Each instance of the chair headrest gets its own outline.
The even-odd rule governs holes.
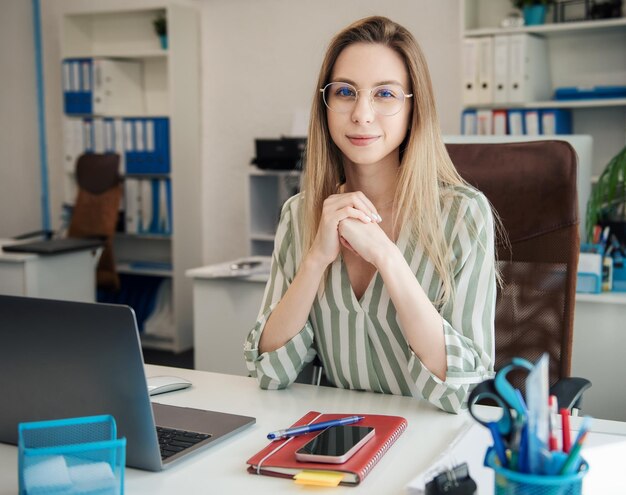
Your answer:
[[[115,187],[120,183],[121,179],[119,171],[119,164],[120,158],[118,154],[109,153],[107,154],[99,154],[91,153],[82,155],[77,159],[76,170],[76,180],[79,187],[93,194],[100,194],[110,189]]]

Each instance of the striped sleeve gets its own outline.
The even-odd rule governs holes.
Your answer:
[[[308,321],[298,334],[282,347],[271,352],[259,353],[258,346],[264,327],[272,312],[282,298],[293,279],[296,273],[295,244],[295,226],[293,220],[294,213],[293,208],[297,196],[287,201],[283,207],[275,239],[275,245],[271,265],[270,277],[266,286],[259,316],[256,323],[250,332],[244,344],[244,357],[251,376],[256,377],[261,388],[268,389],[282,389],[291,384],[305,365],[313,360],[316,354],[313,345],[313,329]]]
[[[441,310],[447,359],[446,381],[442,381],[430,372],[413,353],[408,364],[411,375],[427,400],[446,411],[455,413],[466,406],[467,397],[473,385],[493,375],[495,350],[494,331],[496,289],[493,217],[489,203],[481,193],[476,192],[466,201],[462,202],[452,228],[451,245],[455,260],[453,297]]]

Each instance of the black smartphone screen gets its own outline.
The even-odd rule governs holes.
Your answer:
[[[374,429],[373,427],[355,426],[346,425],[331,427],[325,430],[301,448],[298,452],[308,454],[327,456],[341,456],[345,454]]]

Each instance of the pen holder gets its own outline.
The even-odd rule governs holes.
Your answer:
[[[109,415],[36,422],[22,423],[18,424],[18,475],[20,495],[54,494],[59,495],[79,494],[110,495],[122,495],[124,490],[124,473],[126,438],[117,439],[115,419]]]
[[[588,466],[584,460],[582,462],[578,472],[567,475],[541,475],[521,473],[516,471],[510,470],[501,466],[496,462],[497,458],[494,450],[491,446],[487,451],[484,463],[486,466],[493,469],[495,473],[495,478],[494,495],[582,495],[582,481],[588,470]]]

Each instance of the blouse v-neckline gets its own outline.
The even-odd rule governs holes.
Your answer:
[[[356,309],[363,310],[369,303],[371,299],[371,295],[381,276],[378,269],[375,270],[364,291],[360,298],[357,297],[351,282],[347,268],[343,256],[340,250],[339,255],[335,261],[335,263],[339,263],[340,279],[342,283],[347,283],[353,303]],[[397,239],[394,243],[402,253],[404,257],[405,243],[405,239],[407,228],[405,224],[401,228]]]

